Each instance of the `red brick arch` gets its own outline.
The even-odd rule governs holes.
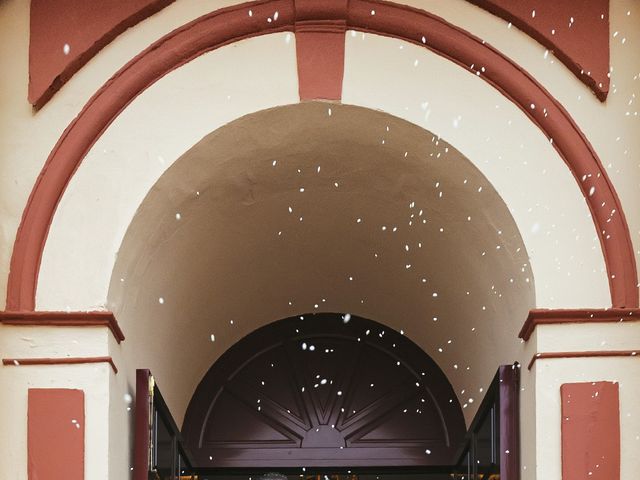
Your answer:
[[[96,92],[73,122],[68,126],[49,156],[35,185],[23,214],[13,251],[7,296],[7,310],[34,310],[39,265],[49,229],[58,203],[74,173],[91,147],[115,118],[143,91],[164,75],[204,53],[245,38],[283,31],[294,31],[299,37],[312,33],[317,41],[325,34],[333,47],[323,55],[344,55],[344,43],[336,47],[335,35],[351,29],[398,38],[424,47],[471,71],[485,67],[480,76],[523,110],[530,119],[550,139],[574,176],[589,206],[606,262],[613,307],[638,307],[638,295],[636,265],[629,231],[618,197],[596,153],[566,110],[524,70],[493,48],[467,32],[429,13],[401,5],[373,0],[263,0],[222,9],[203,16],[163,37],[129,62]],[[331,85],[341,81],[342,70],[333,68],[327,71],[321,81]],[[306,55],[303,41],[298,43],[298,57]],[[278,11],[278,20],[265,21]]]

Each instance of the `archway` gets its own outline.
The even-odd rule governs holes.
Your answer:
[[[213,362],[231,346],[254,330],[277,319],[313,312],[345,311],[377,321],[404,334],[434,358],[455,389],[468,421],[472,419],[482,389],[486,389],[498,365],[529,360],[518,337],[519,319],[535,306],[534,280],[524,245],[507,207],[481,173],[452,146],[415,125],[383,113],[350,106],[330,106],[317,102],[272,109],[244,117],[208,135],[177,162],[161,178],[143,202],[129,228],[119,252],[110,287],[109,305],[127,332],[122,355],[137,368],[149,368],[157,375],[177,422],[181,424],[191,394]],[[154,342],[147,341],[152,327]]]
[[[0,322],[10,324],[9,356],[2,361],[11,384],[6,419],[13,439],[22,437],[28,388],[67,386],[87,391],[89,476],[127,476],[134,368],[151,368],[167,395],[167,404],[182,424],[188,401],[207,368],[245,335],[280,318],[311,312],[351,312],[403,333],[427,353],[448,378],[468,423],[497,365],[517,360],[528,366],[523,384],[526,473],[558,478],[560,462],[560,442],[569,439],[558,420],[564,405],[555,393],[566,383],[598,381],[631,383],[632,370],[614,357],[636,357],[633,336],[624,331],[637,303],[637,281],[627,226],[609,174],[627,207],[638,197],[628,189],[635,179],[621,159],[635,148],[620,99],[634,88],[617,81],[627,77],[623,51],[612,47],[618,95],[605,105],[575,95],[576,80],[539,59],[531,40],[501,33],[503,24],[496,18],[465,19],[470,7],[459,14],[434,7],[430,13],[383,1],[264,0],[209,13],[207,6],[180,8],[140,26],[134,37],[96,59],[61,98],[32,119],[14,100],[16,132],[11,162],[30,157],[26,170],[5,181],[11,202],[10,238],[24,213],[14,249],[2,249],[2,270],[8,273],[8,255],[14,254],[6,309]],[[65,349],[33,350],[20,329],[38,322],[37,334],[47,341],[55,337],[48,326],[65,326],[55,332],[86,332],[92,343],[65,336]],[[329,64],[309,58],[308,39],[316,37]],[[310,73],[333,92],[328,96],[308,91]],[[630,405],[628,386],[620,389],[620,413]],[[625,421],[622,447],[634,444]],[[635,460],[623,451],[623,474]],[[52,152],[37,181],[38,162]],[[516,334],[527,310],[529,315],[518,342]],[[616,28],[625,12],[613,10]],[[121,62],[144,49],[124,69]],[[598,157],[613,159],[605,171]],[[25,209],[27,189],[36,186]]]
[[[523,242],[506,205],[480,171],[452,146],[422,128],[387,114],[359,107],[312,102],[262,111],[242,118],[208,135],[167,170],[143,201],[124,238],[111,282],[108,304],[128,333],[122,348],[122,364],[152,370],[178,426],[182,424],[191,395],[213,363],[244,336],[278,319],[313,313],[346,312],[375,321],[406,336],[430,356],[447,377],[469,426],[499,364],[525,363],[530,355],[517,337],[521,317],[535,305],[534,281]],[[130,375],[120,380],[124,390],[134,383]]]
[[[506,95],[541,129],[568,165],[585,197],[593,218],[606,263],[613,307],[637,306],[638,297],[635,260],[627,226],[618,198],[598,157],[567,112],[535,80],[498,52],[471,35],[427,13],[402,5],[363,1],[337,4],[330,8],[324,3],[297,12],[292,3],[265,2],[255,5],[257,16],[270,19],[274,8],[279,12],[280,23],[258,23],[246,5],[229,8],[207,15],[164,38],[134,59],[97,93],[61,138],[52,152],[34,189],[19,229],[13,254],[7,294],[7,306],[11,309],[34,309],[38,271],[50,223],[67,184],[88,151],[109,125],[133,99],[167,73],[204,53],[241,38],[294,29],[302,22],[321,32],[329,33],[344,32],[346,28],[395,37],[423,46],[455,62],[481,77]],[[337,20],[339,22],[327,31],[322,26]],[[473,69],[476,65],[489,65],[489,70]],[[429,43],[422,34],[429,31]],[[182,55],[173,55],[178,49]]]
[[[499,367],[466,434],[462,410],[446,377],[428,355],[400,333],[373,321],[346,314],[306,314],[281,320],[258,329],[234,345],[210,368],[192,397],[181,434],[150,370],[137,369],[134,479],[143,480],[149,475],[161,480],[199,479],[226,480],[258,477],[263,480],[332,479],[375,480],[437,480],[479,478],[520,479],[519,401],[520,379],[519,364]]]

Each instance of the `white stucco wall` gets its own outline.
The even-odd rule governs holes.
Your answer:
[[[109,475],[108,449],[110,429],[109,406],[110,378],[116,376],[108,362],[93,364],[61,365],[6,366],[0,364],[0,384],[2,391],[0,398],[0,423],[2,427],[0,438],[0,477],[27,480],[27,399],[29,388],[66,388],[83,390],[85,397],[85,478],[104,480],[115,478]],[[30,327],[0,326],[0,350],[4,358],[56,358],[98,356],[107,355],[109,330],[105,327],[87,328],[63,327]]]
[[[108,342],[108,351],[114,362],[121,369],[119,375],[109,375],[109,423],[108,456],[109,480],[121,480],[130,478],[133,467],[133,449],[135,433],[135,399],[136,395],[135,374],[130,363],[126,361],[122,354],[121,344],[118,344],[113,335],[109,335]]]
[[[640,458],[637,454],[640,443],[640,418],[636,413],[637,398],[640,393],[640,362],[637,356],[623,357],[609,357],[537,359],[531,371],[535,378],[536,426],[536,478],[561,478],[561,405],[560,386],[564,383],[610,381],[619,382],[620,410],[621,479],[632,478],[640,467]],[[537,342],[537,352],[640,351],[640,323],[636,321],[623,322],[551,325],[538,325],[530,341]]]

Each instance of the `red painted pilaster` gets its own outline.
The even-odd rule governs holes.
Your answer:
[[[29,480],[84,480],[84,442],[85,428],[84,395],[83,390],[67,389],[29,389],[28,394],[28,476]]]
[[[562,411],[562,480],[620,480],[620,439],[619,394],[618,383],[610,382],[587,382],[585,383],[569,383],[561,385]]]

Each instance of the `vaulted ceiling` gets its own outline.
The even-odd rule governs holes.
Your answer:
[[[232,122],[204,138],[173,165],[153,187],[132,222],[118,255],[109,294],[109,305],[127,332],[126,344],[137,367],[152,367],[179,422],[194,388],[217,357],[252,330],[278,319],[309,312],[349,312],[377,321],[403,332],[431,355],[449,377],[462,403],[471,412],[499,364],[518,360],[522,347],[516,335],[528,310],[535,306],[533,280],[524,245],[507,207],[479,171],[454,148],[423,129],[389,115],[362,108],[315,102],[266,110]]]

